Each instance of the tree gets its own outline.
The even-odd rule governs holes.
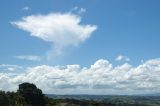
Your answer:
[[[9,106],[9,101],[4,91],[0,91],[0,106]]]
[[[19,87],[18,91],[17,91],[19,95],[23,97],[28,105],[35,106],[45,106],[45,100],[44,95],[41,90],[34,85],[34,84],[27,83],[23,83],[19,85]]]

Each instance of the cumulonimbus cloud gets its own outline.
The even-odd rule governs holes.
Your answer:
[[[15,76],[9,75],[6,73],[0,73],[0,88],[3,90],[15,90],[19,83],[25,82],[29,82],[34,83],[46,93],[69,94],[83,93],[86,94],[114,94],[120,93],[118,94],[146,93],[159,92],[160,90],[160,59],[155,59],[149,60],[140,65],[136,67],[134,67],[130,64],[126,63],[122,65],[113,67],[113,66],[110,62],[106,60],[101,59],[97,61],[94,64],[87,68],[88,67],[82,67],[79,65],[56,66],[49,66],[45,65],[33,67],[28,68],[24,73],[19,74]]]
[[[23,17],[21,20],[12,22],[11,23],[20,29],[21,29],[30,33],[31,36],[39,38],[47,42],[51,42],[54,46],[54,50],[56,54],[61,54],[61,53],[65,48],[79,45],[80,44],[87,40],[97,28],[97,26],[96,25],[84,24],[81,23],[82,19],[81,16],[71,13],[49,13],[51,14],[43,15],[34,15]]]

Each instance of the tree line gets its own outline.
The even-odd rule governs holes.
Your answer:
[[[8,92],[0,91],[0,106],[46,106],[47,102],[49,102],[49,98],[44,95],[41,90],[34,85],[35,84],[27,83],[22,83],[21,85],[20,83],[18,90],[15,92]],[[54,104],[52,104],[49,106],[54,106]]]
[[[36,87],[36,85],[29,83],[25,82],[27,83],[24,83],[20,84],[17,91],[15,92],[10,92],[0,91],[0,106],[61,106],[61,104],[65,103],[65,106],[106,106],[102,104],[104,103],[101,103],[101,105],[96,102],[92,101],[88,102],[90,101],[83,101],[72,99],[56,99],[50,98],[44,95],[42,91],[41,89],[40,91],[40,89]]]
[[[15,92],[8,92],[0,91],[0,106],[148,106],[148,105],[136,104],[130,104],[126,103],[118,104],[116,102],[112,103],[100,102],[92,100],[85,100],[67,99],[59,99],[49,98],[49,97],[44,95],[42,91],[33,84],[31,83],[26,83],[28,82],[20,84],[19,85],[18,90]],[[154,106],[158,106],[159,105],[154,105]],[[153,105],[149,105],[150,106],[152,106]]]

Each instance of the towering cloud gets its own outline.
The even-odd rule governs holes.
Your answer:
[[[97,26],[88,24],[86,25],[81,24],[81,16],[71,13],[50,13],[52,14],[42,15],[33,15],[24,17],[20,20],[18,21],[12,22],[12,24],[25,31],[29,32],[31,36],[39,38],[47,42],[51,42],[54,46],[54,50],[56,54],[60,54],[62,51],[64,49],[68,47],[76,46],[82,43],[88,39],[97,28]]]

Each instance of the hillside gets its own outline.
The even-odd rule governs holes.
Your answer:
[[[15,92],[8,92],[0,91],[0,106],[160,106],[160,96],[125,96],[107,95],[48,95],[43,94],[43,92],[33,84],[27,83],[22,83],[21,85],[20,83],[18,90]]]

